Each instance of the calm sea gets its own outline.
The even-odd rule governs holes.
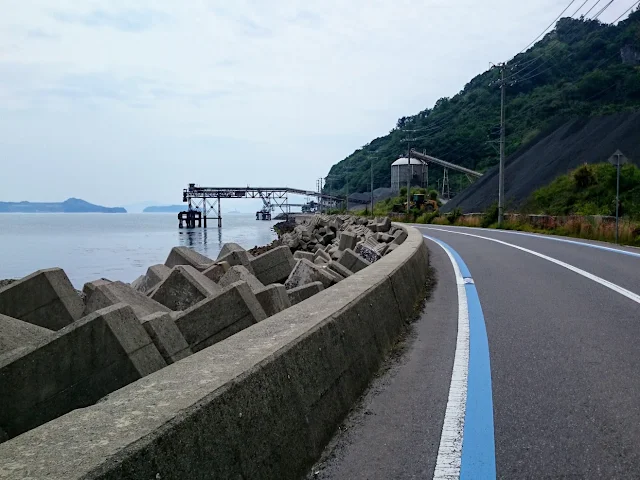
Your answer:
[[[171,248],[175,246],[188,246],[207,256],[215,259],[224,243],[235,242],[247,248],[270,243],[276,236],[271,228],[277,221],[256,221],[254,215],[228,215],[223,218],[223,226],[220,230],[216,227],[189,229],[178,229],[177,214],[0,214],[0,279],[21,277],[41,268],[62,267],[76,288],[81,289],[85,282],[101,278],[130,282],[145,272],[149,266],[164,262]]]

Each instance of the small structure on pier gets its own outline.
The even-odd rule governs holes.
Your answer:
[[[256,212],[256,220],[263,220],[267,221],[272,219],[272,215],[270,210],[264,209],[263,209]]]
[[[202,215],[200,211],[191,209],[189,210],[180,212],[178,215],[179,224],[179,228],[193,228],[202,226]]]

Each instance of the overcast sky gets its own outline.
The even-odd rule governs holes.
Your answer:
[[[330,166],[372,139],[388,133],[398,118],[432,106],[438,98],[457,94],[472,77],[488,68],[490,62],[506,61],[536,37],[565,7],[569,0],[394,0],[306,1],[284,0],[186,1],[164,0],[18,0],[7,2],[0,18],[0,201],[60,201],[72,196],[113,207],[152,199],[161,203],[181,203],[181,190],[189,181],[209,186],[286,186],[314,189],[316,179],[326,175]],[[600,19],[610,22],[630,6],[632,0],[617,0]]]

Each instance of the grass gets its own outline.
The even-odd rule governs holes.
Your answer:
[[[519,219],[508,219],[502,224],[502,229],[544,234],[548,234],[615,243],[615,222],[598,220],[597,218],[585,216],[574,216],[566,218],[566,221],[560,221],[558,217],[546,217],[543,225],[533,225],[527,216]],[[633,221],[625,218],[620,220],[619,229],[619,243],[623,245],[640,246],[640,222]],[[469,217],[459,217],[455,224],[460,226],[477,227],[481,226],[481,217],[477,216]],[[498,228],[497,222],[488,225],[488,228]]]

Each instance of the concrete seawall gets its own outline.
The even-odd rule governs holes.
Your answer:
[[[0,445],[0,479],[97,479],[300,478],[315,461],[339,424],[367,385],[421,297],[427,277],[428,252],[420,232],[408,226],[408,238],[394,252],[328,290],[323,291],[220,342],[112,393],[96,405],[76,410]]]

